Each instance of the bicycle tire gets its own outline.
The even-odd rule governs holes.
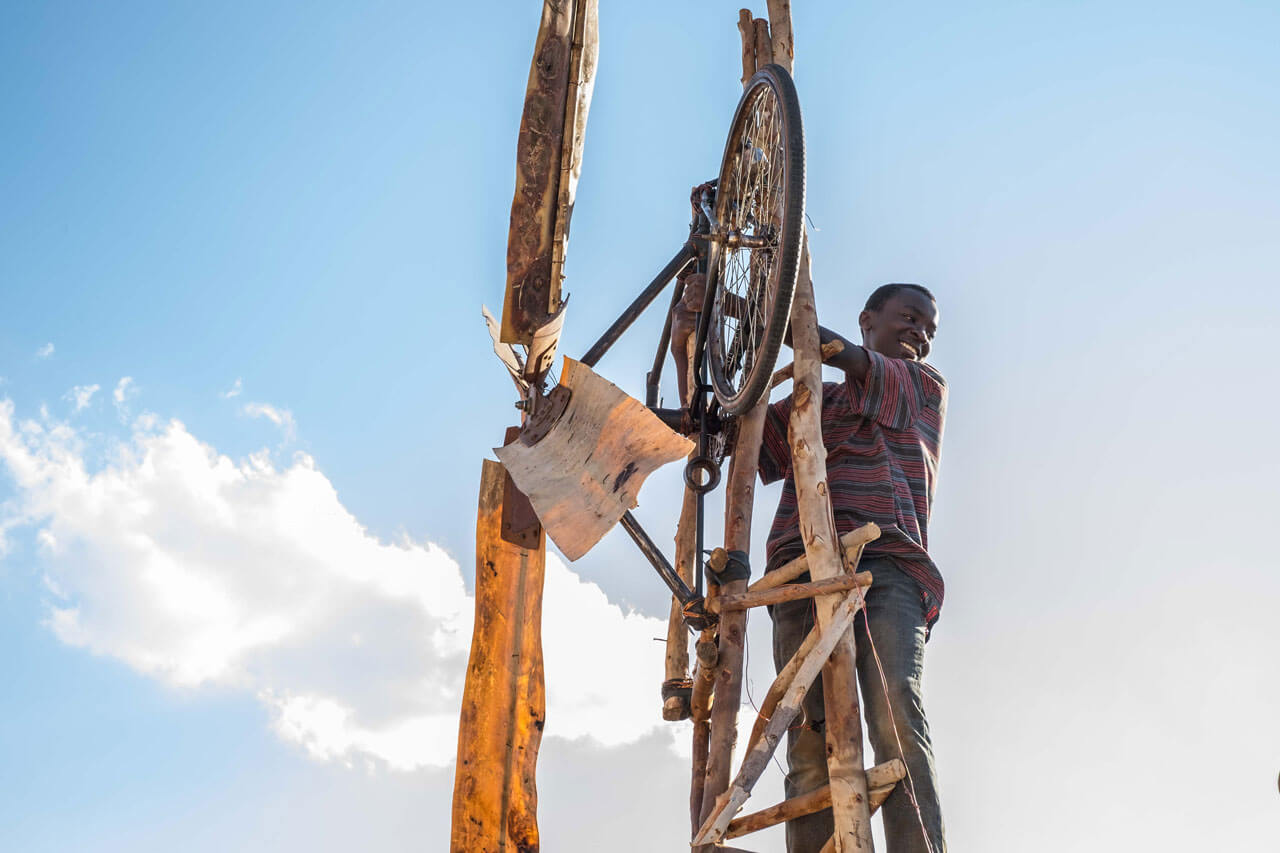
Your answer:
[[[709,255],[708,286],[709,318],[705,352],[709,365],[713,392],[722,409],[729,415],[740,415],[751,409],[767,391],[790,315],[802,245],[805,196],[805,159],[803,126],[798,97],[789,72],[772,63],[757,71],[743,92],[730,127],[717,186],[715,206],[717,230]],[[766,246],[733,246],[733,235],[765,242]]]

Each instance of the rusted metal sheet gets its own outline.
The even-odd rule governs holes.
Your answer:
[[[624,513],[637,505],[637,495],[644,480],[658,467],[689,455],[695,444],[672,430],[644,406],[579,362],[566,358],[560,385],[569,391],[568,403],[549,430],[535,444],[517,440],[494,450],[517,484],[527,494],[549,536],[571,561],[583,555],[619,521]]]
[[[536,813],[536,762],[545,716],[545,700],[541,638],[541,606],[545,564],[545,540],[539,528],[530,548],[512,543],[503,535],[504,515],[510,490],[509,479],[502,465],[486,459],[483,464],[477,521],[475,623],[461,711],[452,816],[451,852],[458,853],[535,853],[540,849]]]
[[[559,325],[550,333],[544,328],[558,319],[562,310],[561,279],[576,188],[581,166],[584,136],[598,57],[597,0],[545,0],[527,87],[518,141],[516,187],[512,206],[508,244],[507,287],[502,320],[501,341],[532,346],[539,335],[541,352],[547,353],[546,338],[559,336]],[[550,353],[541,359],[531,358],[526,367],[529,376],[550,366]]]

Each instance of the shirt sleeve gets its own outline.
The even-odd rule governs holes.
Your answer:
[[[790,470],[790,450],[787,436],[791,404],[791,398],[789,394],[786,398],[770,405],[766,415],[759,457],[758,469],[761,481],[767,484],[786,477]]]
[[[851,405],[854,413],[876,421],[887,429],[904,430],[912,426],[924,411],[944,406],[946,386],[941,374],[931,365],[910,360],[890,358],[880,353],[864,348],[871,363],[866,378],[860,383],[851,378],[847,379]]]

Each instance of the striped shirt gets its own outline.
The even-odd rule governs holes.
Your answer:
[[[932,365],[888,357],[867,349],[871,365],[865,382],[825,383],[821,426],[827,454],[827,478],[838,534],[842,535],[869,521],[881,527],[881,537],[865,548],[866,555],[888,556],[919,585],[929,627],[937,620],[945,593],[942,577],[928,553],[927,525],[935,491],[947,396],[946,381]],[[800,535],[798,506],[787,438],[791,396],[769,406],[760,454],[760,479],[767,484],[785,477],[785,484],[767,544],[768,570],[774,569],[805,553]]]

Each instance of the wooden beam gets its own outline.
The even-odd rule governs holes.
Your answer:
[[[736,818],[728,826],[725,838],[735,838],[823,810],[831,805],[830,787],[825,785],[813,791],[782,802],[768,808]],[[866,770],[871,796],[871,808],[873,812],[879,808],[905,774],[905,767],[898,758]]]
[[[581,164],[584,135],[598,53],[596,32],[597,0],[545,0],[528,80],[517,145],[516,181],[508,236],[507,285],[502,318],[501,342],[532,346],[534,335],[560,313],[562,307],[560,269],[563,262],[575,187]],[[525,371],[532,372],[537,365],[529,363]]]
[[[792,581],[809,570],[808,560],[806,556],[802,556],[766,574],[748,587],[753,592],[775,588]],[[867,523],[841,537],[840,541],[846,558],[847,569],[856,568],[863,548],[868,543],[878,538],[880,534],[878,526],[873,523]]]
[[[718,611],[724,613],[775,604],[782,602],[814,597],[847,591],[855,587],[869,587],[872,582],[872,575],[866,572],[851,575],[845,574],[824,580],[797,584],[786,584],[766,590],[722,595],[717,605]]]
[[[503,503],[520,497],[499,462],[483,461],[476,534],[475,623],[461,709],[452,815],[451,851],[538,850],[539,840],[536,818],[536,761],[545,715],[545,701],[541,639],[541,607],[545,560],[545,537],[539,527],[534,534],[534,547],[522,547],[503,538]]]

